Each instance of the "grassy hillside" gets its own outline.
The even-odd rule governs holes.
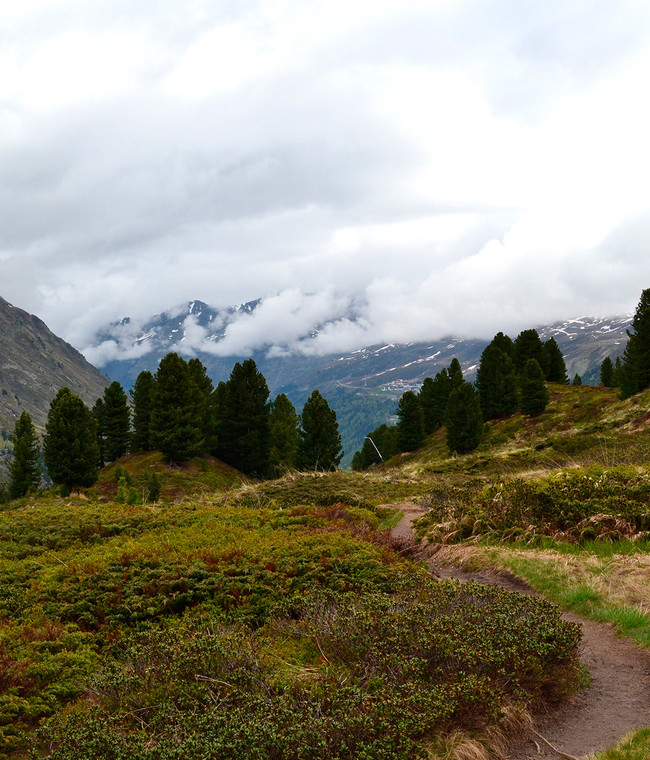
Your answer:
[[[416,758],[459,741],[495,740],[495,726],[507,732],[538,702],[561,699],[576,688],[579,678],[576,655],[580,633],[545,602],[474,585],[435,582],[384,529],[395,521],[395,510],[376,505],[386,500],[387,490],[359,475],[289,476],[280,481],[255,485],[214,460],[197,460],[180,469],[167,468],[155,454],[128,457],[104,471],[96,487],[66,500],[46,494],[13,502],[0,512],[0,733],[3,757],[21,757],[29,745],[34,757],[65,758],[220,758]],[[152,471],[164,480],[158,501],[143,501],[141,485]],[[408,480],[393,479],[391,496],[406,496]]]
[[[650,643],[650,590],[648,586],[650,393],[622,402],[603,388],[553,387],[548,411],[531,421],[518,415],[491,424],[479,449],[466,457],[449,457],[441,430],[428,439],[424,448],[364,473],[290,474],[278,480],[256,483],[213,459],[196,459],[179,468],[167,467],[156,453],[126,457],[103,471],[95,487],[65,500],[48,493],[9,503],[0,514],[0,758],[37,757],[65,760],[84,758],[359,758],[367,760],[486,758],[506,734],[522,730],[532,709],[568,697],[583,679],[577,663],[578,628],[561,620],[557,608],[544,600],[479,585],[431,579],[415,546],[390,537],[398,503],[416,501],[428,508],[417,529],[439,560],[472,567],[503,566],[528,579],[558,604],[614,624],[647,647]],[[650,749],[645,731],[607,760],[640,757]]]

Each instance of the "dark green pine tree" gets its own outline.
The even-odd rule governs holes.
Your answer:
[[[439,376],[439,372],[435,379],[428,377],[424,379],[418,395],[419,402],[422,410],[425,434],[431,434],[444,423],[444,411],[446,403],[451,387],[446,370],[443,370],[444,378]],[[441,391],[441,383],[446,383],[445,391]]]
[[[104,390],[103,405],[103,431],[105,460],[108,464],[118,459],[128,452],[131,438],[130,411],[127,396],[119,381],[114,381]]]
[[[451,380],[452,389],[458,387],[463,381],[463,375],[461,366],[459,361],[457,358],[453,358],[451,362],[447,372],[449,377]]]
[[[517,372],[522,375],[526,364],[529,359],[535,359],[540,365],[544,372],[544,376],[547,377],[549,370],[549,358],[547,353],[536,329],[529,329],[521,332],[514,341],[512,358]]]
[[[406,391],[400,398],[396,414],[398,418],[397,429],[398,442],[399,450],[403,452],[413,451],[423,444],[425,437],[424,419],[418,396],[412,391]]]
[[[546,374],[546,381],[561,384],[568,384],[569,380],[563,355],[555,339],[552,337],[543,343],[548,365],[548,371]]]
[[[480,441],[484,426],[478,393],[471,383],[464,381],[453,390],[449,397],[446,414],[446,441],[450,452],[461,454],[467,453],[476,449]]]
[[[41,475],[38,462],[39,448],[36,432],[31,418],[27,411],[23,411],[15,426],[11,439],[13,443],[13,458],[9,466],[8,494],[10,499],[20,498],[29,492],[39,489],[41,481]]]
[[[518,411],[518,383],[514,365],[510,357],[501,350],[496,343],[491,342],[482,353],[477,375],[477,384],[481,408],[484,420],[488,420],[506,417]]]
[[[271,403],[269,420],[270,440],[270,453],[269,458],[271,474],[276,477],[296,467],[300,437],[299,426],[300,420],[295,408],[287,396],[281,392]]]
[[[453,386],[448,370],[445,368],[435,375],[427,395],[428,397],[423,410],[425,417],[425,431],[427,431],[427,426],[432,428],[431,432],[444,424],[446,411],[447,402]]]
[[[143,370],[138,375],[135,383],[130,393],[132,399],[133,413],[132,450],[135,453],[150,451],[154,448],[151,438],[150,428],[155,381],[151,371]]]
[[[612,379],[613,387],[621,388],[622,380],[623,367],[622,360],[621,356],[617,356],[614,363],[614,370]]]
[[[520,388],[521,396],[520,405],[522,413],[530,417],[541,414],[546,408],[549,400],[548,391],[546,387],[544,372],[536,359],[529,359],[526,364],[520,380]]]
[[[195,390],[192,384],[187,363],[177,353],[168,353],[160,362],[155,378],[150,424],[151,441],[154,447],[162,452],[166,460],[171,463],[183,462],[197,455],[202,449],[203,443],[200,427],[197,423]]]
[[[581,377],[577,372],[574,376],[572,383],[575,386],[581,386],[582,384],[582,379]]]
[[[606,357],[601,364],[600,377],[600,383],[605,387],[609,388],[613,387],[614,371],[614,365],[610,357]]]
[[[498,349],[511,358],[512,358],[514,346],[512,339],[502,332],[498,332],[492,340],[490,345]]]
[[[98,461],[98,465],[100,468],[104,467],[107,461],[106,458],[105,437],[104,414],[104,401],[103,397],[99,397],[96,401],[92,409],[92,413],[96,423],[96,433],[99,456]]]
[[[641,391],[650,386],[650,288],[643,291],[632,322],[632,331],[628,330],[628,341],[623,355],[620,382],[621,398],[626,398]]]
[[[189,375],[195,396],[194,406],[197,424],[201,430],[200,434],[203,441],[202,447],[204,452],[211,451],[214,447],[216,425],[212,400],[213,392],[213,383],[207,373],[207,369],[198,358],[191,358],[188,362]]]
[[[363,446],[355,455],[353,459],[352,469],[358,471],[367,469],[371,465],[386,461],[399,452],[398,435],[400,430],[395,426],[389,426],[383,423],[365,437]]]
[[[298,468],[304,470],[328,471],[337,469],[343,454],[336,413],[330,407],[318,390],[314,390],[305,403],[300,419],[300,440],[298,456]]]
[[[51,403],[48,415],[43,450],[45,462],[50,477],[55,484],[62,486],[62,493],[67,494],[79,487],[88,487],[97,481],[99,453],[96,434],[96,422],[92,413],[80,398],[71,392],[69,388],[62,387]]]
[[[267,477],[269,470],[270,442],[268,388],[264,375],[258,370],[254,360],[248,359],[241,363],[236,363],[227,382],[218,386],[214,405],[217,416],[217,453],[224,461],[244,473],[257,477]]]

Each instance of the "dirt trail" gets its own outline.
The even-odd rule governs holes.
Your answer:
[[[650,726],[650,652],[636,645],[630,640],[617,637],[610,625],[585,620],[571,613],[564,613],[564,619],[581,624],[583,631],[581,659],[588,669],[592,679],[591,685],[581,691],[573,701],[536,718],[535,736],[528,740],[512,747],[508,756],[509,760],[557,760],[562,757],[582,759],[614,745],[620,738],[633,729]],[[472,573],[430,559],[429,563],[433,572],[440,577],[453,577],[463,581],[472,580],[526,593],[536,593],[523,582],[508,572],[492,571]],[[404,517],[393,531],[393,535],[404,538],[412,537],[411,522],[425,512],[415,504],[394,505],[403,511]]]

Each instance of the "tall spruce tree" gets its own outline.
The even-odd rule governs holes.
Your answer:
[[[196,393],[192,384],[187,363],[177,353],[168,353],[160,362],[156,373],[150,422],[150,435],[153,446],[162,452],[166,460],[171,463],[184,462],[201,452],[203,444],[196,406]]]
[[[455,356],[452,360],[448,369],[448,375],[451,380],[452,388],[458,387],[463,381],[463,375],[461,366],[459,361]]]
[[[343,454],[337,419],[335,411],[330,408],[328,403],[318,390],[314,390],[305,403],[300,419],[300,440],[298,458],[298,467],[302,470],[328,471],[337,469]]]
[[[10,499],[15,499],[23,496],[32,491],[39,490],[41,479],[41,475],[38,462],[39,448],[36,432],[31,418],[27,411],[23,411],[15,425],[13,434],[11,438],[13,445],[13,458],[9,466],[8,494]]]
[[[601,365],[600,376],[600,383],[605,387],[609,388],[613,387],[614,370],[614,366],[612,361],[610,357],[606,357],[603,361]]]
[[[396,414],[398,418],[397,428],[398,444],[400,451],[406,452],[415,450],[424,443],[425,435],[424,418],[418,397],[413,391],[406,391],[401,397],[399,401]]]
[[[80,398],[71,392],[69,388],[62,387],[51,403],[48,415],[43,450],[45,462],[50,477],[55,484],[62,486],[63,493],[69,493],[76,488],[90,486],[97,480],[99,453],[96,434],[96,422],[92,413]]]
[[[491,341],[490,345],[500,350],[512,359],[514,346],[512,339],[502,332],[498,332]]]
[[[96,436],[99,455],[98,460],[98,465],[100,468],[104,467],[107,461],[106,457],[105,436],[105,424],[104,401],[103,397],[99,397],[91,410],[96,423]]]
[[[382,424],[366,436],[362,448],[353,456],[352,469],[358,471],[364,470],[374,464],[386,461],[399,452],[398,435],[400,430],[395,426],[390,426]]]
[[[136,453],[150,451],[154,448],[152,443],[150,428],[155,381],[152,372],[143,369],[138,375],[135,383],[130,393],[132,398],[133,414],[132,451]]]
[[[569,380],[563,355],[555,339],[552,337],[543,344],[547,359],[548,370],[546,376],[547,381],[555,383],[568,384]]]
[[[484,427],[478,394],[471,383],[463,381],[450,394],[447,406],[446,419],[446,440],[449,450],[461,454],[468,453],[478,447]]]
[[[268,388],[264,375],[258,369],[253,359],[248,359],[243,362],[235,364],[226,383],[217,387],[217,400],[215,405],[217,412],[217,450],[222,459],[242,472],[257,477],[266,477],[269,473],[270,442]]]
[[[520,382],[521,396],[520,404],[522,413],[531,417],[542,413],[546,408],[548,403],[549,397],[545,382],[544,372],[536,359],[529,359],[526,363]]]
[[[517,377],[513,363],[509,356],[500,349],[496,343],[492,342],[483,351],[477,373],[477,384],[481,408],[484,420],[489,420],[505,417],[515,413],[518,408],[518,384]]]
[[[194,406],[197,422],[200,429],[200,436],[203,442],[202,447],[203,451],[210,451],[214,446],[214,441],[216,425],[212,400],[213,384],[207,373],[207,369],[198,358],[191,358],[188,362],[189,377],[195,399]]]
[[[426,399],[423,405],[421,395],[421,404],[423,408],[425,427],[425,432],[432,432],[444,424],[447,402],[452,389],[452,382],[447,369],[445,368],[436,374],[426,393]]]
[[[104,390],[103,403],[103,424],[104,452],[106,463],[113,462],[128,453],[131,437],[130,420],[130,411],[127,396],[119,381],[114,381]]]
[[[626,398],[641,391],[650,386],[650,288],[642,291],[641,297],[632,321],[632,331],[628,330],[628,341],[623,355],[620,381],[621,397]]]
[[[271,474],[277,476],[296,467],[300,437],[299,426],[300,420],[295,408],[287,396],[282,393],[277,395],[271,404],[269,417],[270,447],[269,461]]]
[[[435,431],[442,423],[442,416],[438,417],[436,399],[436,385],[433,378],[427,376],[423,381],[422,385],[418,394],[418,398],[423,416],[424,430],[427,435]]]
[[[519,375],[522,375],[526,364],[529,359],[535,359],[542,368],[546,377],[549,371],[549,357],[536,329],[529,329],[521,332],[514,341],[512,358],[516,369]]]

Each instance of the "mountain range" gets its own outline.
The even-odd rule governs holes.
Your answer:
[[[285,393],[299,410],[313,388],[318,388],[337,412],[345,450],[344,464],[349,463],[354,452],[360,447],[367,432],[393,417],[398,397],[406,390],[418,388],[425,377],[434,375],[457,357],[467,379],[473,379],[487,339],[447,337],[425,342],[379,344],[340,354],[315,355],[299,351],[289,354],[270,344],[251,354],[267,381],[271,394]],[[109,378],[119,380],[125,388],[131,387],[140,371],[147,369],[154,373],[161,358],[170,351],[200,358],[215,383],[227,379],[235,362],[249,356],[221,355],[222,348],[230,327],[253,316],[263,301],[257,300],[220,310],[197,300],[153,317],[138,327],[128,317],[104,328],[90,354],[100,356],[108,347],[114,356],[102,366]],[[598,383],[600,367],[604,357],[621,355],[626,345],[631,314],[612,317],[582,317],[537,327],[541,339],[555,338],[564,355],[569,377],[579,374],[585,383]],[[321,324],[313,326],[312,337],[328,325]]]
[[[351,389],[398,391],[405,386],[419,385],[424,377],[433,375],[457,357],[467,378],[473,379],[482,352],[488,340],[447,336],[437,340],[414,343],[393,343],[364,347],[348,353],[319,355],[297,351],[288,355],[271,344],[253,352],[253,357],[266,378],[272,393],[310,392],[314,387],[342,386]],[[155,370],[161,357],[171,351],[200,358],[215,382],[226,379],[235,361],[249,356],[222,355],[220,347],[231,325],[254,312],[260,304],[260,299],[221,311],[195,299],[179,309],[156,315],[135,330],[129,317],[102,330],[90,352],[97,354],[99,348],[110,344],[118,355],[102,365],[105,372],[128,388],[132,386],[139,372],[144,369]],[[626,331],[631,321],[631,314],[604,318],[586,316],[536,327],[543,341],[553,336],[563,352],[569,375],[580,374],[586,382],[597,382],[600,365],[605,357],[621,355],[627,341]],[[314,334],[325,325],[316,325]]]
[[[99,372],[75,348],[53,334],[42,321],[0,298],[0,432],[6,441],[22,409],[28,409],[38,429],[43,431],[50,401],[61,386],[66,385],[91,406],[111,380],[117,380],[128,390],[142,369],[155,371],[161,358],[170,351],[201,358],[215,384],[229,376],[235,362],[249,356],[222,355],[224,341],[232,325],[253,315],[261,304],[260,300],[221,310],[197,300],[155,316],[138,326],[128,317],[103,329],[87,352],[90,357],[110,356]],[[472,380],[487,340],[449,336],[428,342],[379,344],[340,354],[286,353],[269,344],[251,355],[266,378],[272,397],[283,391],[299,410],[312,389],[318,388],[337,412],[346,455],[344,465],[361,445],[365,434],[393,417],[398,397],[407,389],[417,389],[425,376],[433,376],[457,356],[467,378]],[[582,317],[536,328],[544,340],[554,336],[563,353],[570,378],[579,373],[585,383],[597,383],[602,359],[623,354],[632,315],[603,318]],[[326,324],[313,326],[312,335],[326,328]]]

